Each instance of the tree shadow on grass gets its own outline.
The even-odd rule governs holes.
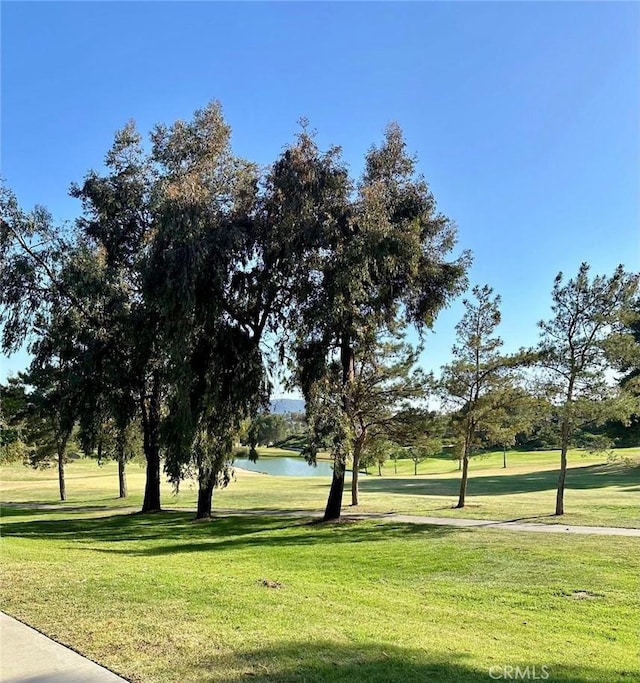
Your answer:
[[[214,683],[230,680],[263,683],[473,683],[509,678],[507,670],[513,678],[516,665],[523,672],[529,667],[527,675],[521,678],[541,680],[544,665],[548,674],[543,678],[558,683],[600,683],[604,681],[632,681],[633,671],[606,671],[586,666],[575,667],[555,664],[539,656],[527,661],[499,661],[487,654],[486,669],[465,663],[463,655],[453,652],[443,657],[441,653],[431,654],[428,649],[404,648],[388,643],[343,644],[327,641],[282,643],[268,648],[242,651],[201,660],[198,664],[202,670],[198,680]]]
[[[214,519],[200,523],[194,523],[192,513],[166,512],[152,515],[122,514],[96,518],[41,520],[9,523],[3,529],[3,536],[70,542],[74,547],[85,544],[136,543],[136,548],[91,548],[103,552],[149,556],[191,552],[216,551],[245,547],[372,542],[398,537],[437,536],[464,531],[450,527],[367,521],[330,525],[311,524],[307,518],[292,518],[276,516],[236,515]],[[141,548],[137,543],[150,541],[150,546]],[[161,540],[162,544],[152,543]]]
[[[58,515],[62,514],[73,513],[109,512],[113,514],[120,510],[127,511],[127,508],[119,508],[112,505],[58,505],[46,503],[2,503],[0,506],[0,518],[10,518],[40,515],[49,513]]]
[[[537,492],[556,489],[559,470],[543,470],[527,473],[479,476],[471,473],[468,483],[468,495],[502,495]],[[567,471],[566,488],[576,490],[593,489],[614,486],[622,487],[625,492],[640,491],[640,467],[630,468],[598,464],[572,468]],[[421,477],[405,478],[375,478],[365,479],[360,482],[360,487],[363,492],[372,492],[415,495],[438,496],[457,496],[461,480],[458,475],[445,478],[441,477],[430,479]]]

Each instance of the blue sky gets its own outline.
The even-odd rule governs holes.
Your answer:
[[[67,196],[68,187],[92,168],[99,168],[116,130],[132,117],[145,134],[154,123],[186,118],[213,98],[221,100],[236,152],[266,165],[293,138],[299,117],[308,117],[322,147],[339,143],[354,175],[360,172],[363,156],[390,120],[399,122],[441,209],[459,224],[459,246],[475,253],[470,284],[491,284],[503,298],[501,334],[508,350],[536,342],[536,320],[548,316],[552,281],[558,271],[574,274],[582,260],[592,264],[594,274],[611,272],[620,261],[630,270],[640,270],[640,6],[636,3],[336,3],[2,2],[2,174],[25,208],[40,202],[62,220],[77,216],[78,204]],[[423,357],[424,366],[435,369],[447,360],[462,307],[460,301],[440,315]],[[0,359],[0,379],[25,365],[25,354]]]

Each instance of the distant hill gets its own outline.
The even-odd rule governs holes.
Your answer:
[[[283,399],[275,399],[270,402],[270,412],[277,414],[281,414],[293,412],[305,412],[305,402],[301,399]]]

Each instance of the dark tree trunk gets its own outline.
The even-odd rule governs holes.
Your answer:
[[[417,476],[417,472],[418,462],[414,460],[414,476]]]
[[[394,474],[397,474],[397,459],[394,459]]]
[[[352,500],[352,506],[358,506],[359,502],[359,470],[361,459],[361,455],[366,438],[366,429],[355,443],[354,445],[351,488]]]
[[[567,464],[568,438],[568,429],[566,425],[563,424],[561,442],[561,464],[558,482],[556,500],[555,515],[560,516],[564,514],[564,495],[566,476]]]
[[[463,455],[462,465],[463,463],[462,475],[460,487],[459,498],[456,508],[463,508],[465,505],[466,492],[467,488],[468,470],[469,458],[467,454]]]
[[[458,471],[461,471],[462,469],[463,458],[461,457],[459,458],[458,459]]]
[[[336,458],[334,466],[332,482],[329,496],[323,519],[326,521],[336,520],[340,518],[341,513],[342,499],[344,488],[344,481],[345,465]]]
[[[210,519],[212,515],[212,503],[215,480],[215,477],[210,474],[201,472],[199,478],[199,484],[196,519]]]
[[[160,450],[159,443],[160,421],[160,379],[158,371],[154,371],[148,405],[143,399],[142,413],[144,437],[144,450],[147,463],[146,472],[145,493],[142,512],[157,512],[161,510],[160,489]]]
[[[359,456],[354,451],[352,471],[351,494],[352,499],[351,506],[358,506],[359,502],[359,490],[358,486],[359,466]]]
[[[507,446],[503,446],[503,468],[507,468],[506,448],[506,447]]]
[[[343,445],[342,452],[337,454],[334,460],[334,465],[332,482],[328,500],[324,515],[324,521],[330,521],[339,519],[341,514],[342,498],[344,489],[345,473],[345,450]],[[349,336],[345,335],[341,344],[342,385],[345,390],[343,400],[343,411],[349,416],[351,412],[350,401],[346,387],[353,382],[355,373],[354,354]]]
[[[378,461],[378,476],[382,476],[381,467],[381,463],[382,462]]]
[[[573,397],[574,379],[573,374],[570,378],[566,397],[565,410],[561,430],[561,463],[557,489],[555,515],[560,516],[564,514],[564,496],[567,465],[567,455],[570,438],[570,433],[569,414]]]
[[[340,456],[336,456],[334,463],[332,481],[329,495],[324,515],[324,521],[336,520],[340,518],[345,477],[345,464],[343,460]]]
[[[126,498],[128,494],[126,475],[126,464],[125,459],[122,453],[118,458],[118,468],[119,490],[119,498]]]
[[[60,501],[66,501],[66,493],[65,470],[65,453],[66,447],[61,447],[63,448],[58,448],[58,471],[59,487]]]

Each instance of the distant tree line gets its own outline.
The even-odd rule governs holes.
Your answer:
[[[162,471],[175,486],[192,475],[198,482],[197,518],[210,517],[214,490],[229,484],[234,453],[239,440],[254,448],[278,443],[294,430],[280,417],[266,414],[274,371],[287,368],[289,387],[301,390],[306,402],[304,454],[311,463],[325,450],[332,459],[334,472],[324,519],[340,518],[347,466],[353,468],[351,504],[358,505],[358,470],[404,455],[417,464],[447,446],[462,468],[459,508],[465,505],[469,458],[479,448],[554,439],[562,454],[556,513],[562,515],[567,448],[588,433],[596,440],[638,424],[638,325],[637,277],[618,268],[612,276],[590,278],[586,264],[568,283],[559,275],[553,287],[552,317],[542,324],[538,347],[510,355],[501,354],[499,299],[488,286],[474,288],[458,330],[452,361],[437,379],[417,367],[422,346],[407,343],[407,331],[431,329],[438,313],[467,288],[468,252],[455,253],[456,225],[441,213],[396,124],[387,127],[381,144],[368,150],[360,179],[351,178],[337,146],[322,152],[304,122],[298,135],[266,169],[234,154],[220,105],[214,102],[188,120],[154,127],[146,148],[133,123],[118,131],[101,172],[91,171],[70,190],[82,208],[73,226],[58,225],[43,207],[25,212],[6,185],[0,190],[0,316],[2,352],[12,353],[26,343],[34,359],[28,371],[2,389],[2,458],[24,457],[33,465],[57,462],[62,500],[65,496],[64,463],[73,448],[119,463],[120,495],[126,495],[125,465],[140,450],[147,466],[143,513],[161,510],[160,486]],[[606,378],[606,369],[616,370],[622,379],[616,386]],[[433,411],[434,396],[443,400],[444,411]]]

